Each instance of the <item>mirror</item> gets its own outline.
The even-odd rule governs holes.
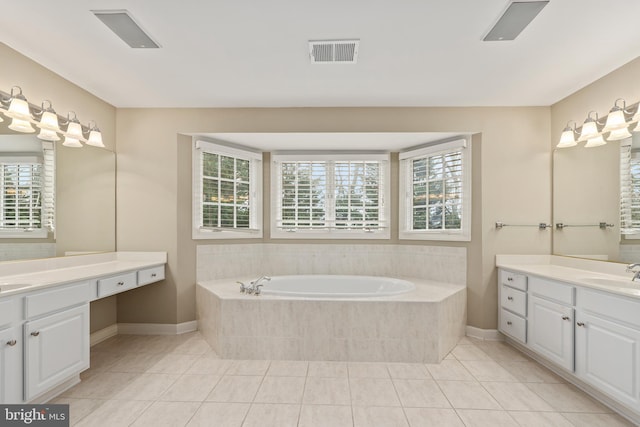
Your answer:
[[[89,146],[81,148],[71,148],[62,146],[61,142],[56,142],[55,150],[55,232],[35,238],[0,237],[0,261],[41,258],[66,255],[81,252],[115,251],[115,153],[105,149]],[[13,137],[32,146],[42,145],[35,133],[29,134],[15,132],[7,128],[10,121],[3,117],[5,122],[0,123],[0,135],[3,141],[9,140]]]
[[[620,216],[621,147],[626,146],[640,147],[640,134],[634,133],[632,137],[621,141],[611,141],[601,147],[585,148],[583,143],[571,148],[554,149],[553,158],[553,254],[560,255],[627,263],[640,260],[640,240],[634,240],[621,235]],[[558,228],[559,223],[564,226]]]

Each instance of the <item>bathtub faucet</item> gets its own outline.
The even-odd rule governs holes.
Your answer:
[[[260,287],[264,286],[262,282],[271,280],[271,277],[267,276],[262,276],[256,280],[251,282],[251,291],[248,293],[255,293],[255,295],[260,295],[261,291]]]

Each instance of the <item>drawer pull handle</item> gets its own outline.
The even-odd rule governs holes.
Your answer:
[[[571,318],[567,316],[563,316],[562,319],[566,321],[569,321],[570,319]]]
[[[512,296],[508,296],[507,298],[509,301],[513,301],[513,297]]]
[[[31,332],[30,335],[36,337],[40,335],[40,332],[38,331],[33,331],[35,332]]]
[[[513,281],[513,278],[512,277],[508,277],[507,280],[509,281]]]
[[[124,284],[124,282],[122,281],[120,281],[118,282],[117,283],[118,286],[123,286]]]
[[[582,322],[577,322],[577,326],[583,327],[586,325]]]
[[[153,278],[154,278],[158,275],[156,273],[152,273],[151,276]]]
[[[18,342],[14,339],[7,342],[8,347],[9,346],[15,346],[17,343]]]
[[[511,326],[512,324],[512,322],[511,321],[507,321],[507,325]]]

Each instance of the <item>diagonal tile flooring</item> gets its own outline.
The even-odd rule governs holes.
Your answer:
[[[541,427],[604,426],[611,427],[632,425],[537,363],[502,342],[487,342],[464,338],[441,364],[370,363],[293,361],[221,360],[210,348],[198,332],[177,336],[117,336],[95,346],[91,349],[91,369],[81,374],[82,382],[59,397],[53,403],[70,403],[71,426],[130,426],[171,427],[190,426],[328,427],[399,426],[405,427],[492,426]]]

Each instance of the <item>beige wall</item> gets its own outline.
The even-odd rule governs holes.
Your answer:
[[[115,251],[115,158],[115,154],[104,151],[100,153],[93,148],[85,148],[74,151],[57,144],[57,184],[58,188],[56,246],[59,255],[67,251],[90,250]],[[69,111],[75,111],[83,125],[90,120],[96,121],[102,132],[105,145],[113,150],[115,146],[115,124],[116,111],[114,107],[8,47],[0,42],[0,90],[9,92],[12,86],[21,86],[24,94],[32,104],[38,105],[47,98],[59,114],[64,115]],[[91,330],[95,331],[116,322],[116,298],[111,297],[92,304],[91,313]]]
[[[498,220],[513,223],[536,223],[550,220],[550,125],[549,108],[305,108],[261,109],[117,109],[118,168],[118,207],[117,242],[119,250],[168,250],[168,278],[163,282],[118,296],[118,322],[173,323],[195,319],[194,295],[195,243],[190,238],[190,138],[178,134],[220,132],[458,132],[479,134],[474,139],[474,166],[474,198],[473,239],[471,243],[446,245],[463,245],[468,248],[469,264],[469,324],[481,328],[495,328],[497,320],[497,290],[494,264],[496,253],[550,253],[550,233],[531,228],[514,227],[496,231],[493,224]],[[413,242],[413,244],[443,244],[439,243]]]
[[[604,232],[598,229],[569,229],[554,232],[554,253],[567,254],[584,254],[595,255],[605,253],[613,260],[617,258],[619,250],[619,217],[618,194],[619,177],[617,149],[618,143],[612,142],[603,147],[584,149],[584,144],[571,148],[561,150],[569,153],[557,153],[560,159],[553,171],[560,178],[555,180],[554,197],[557,201],[554,211],[554,216],[559,221],[569,222],[564,218],[568,216],[566,205],[567,201],[573,205],[573,215],[577,215],[576,220],[587,220],[589,212],[598,214],[604,220],[614,223],[615,227]],[[640,101],[640,57],[621,67],[557,103],[551,106],[551,150],[555,149],[562,131],[568,121],[574,119],[580,127],[590,110],[594,110],[601,116],[606,116],[617,98],[623,98],[630,104]],[[589,175],[579,189],[573,190],[565,184],[572,175],[574,179],[582,174]],[[609,165],[604,176],[598,177],[593,165],[598,165],[602,173],[604,165]],[[572,170],[560,169],[565,163],[571,163]]]

